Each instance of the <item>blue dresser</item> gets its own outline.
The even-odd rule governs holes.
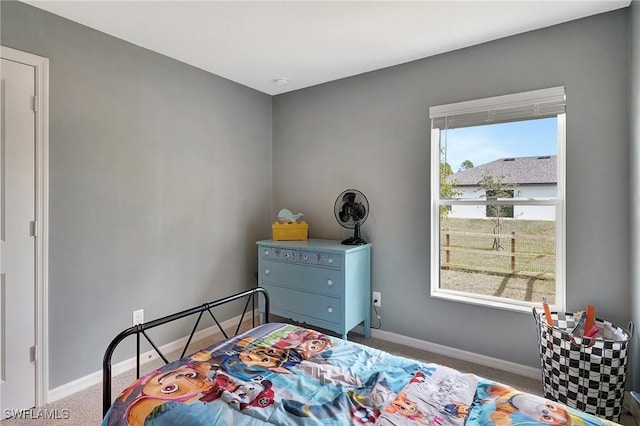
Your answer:
[[[364,324],[364,338],[370,338],[371,286],[371,244],[356,246],[341,245],[339,241],[316,239],[310,239],[306,241],[278,241],[268,240],[258,241],[258,275],[259,285],[267,290],[270,296],[272,313],[299,322],[313,325],[336,332],[346,339],[348,331],[360,323]]]

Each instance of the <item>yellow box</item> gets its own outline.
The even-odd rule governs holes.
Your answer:
[[[288,240],[308,240],[308,224],[304,221],[297,223],[284,223],[274,222],[272,225],[272,232],[273,236],[272,239],[277,241]]]

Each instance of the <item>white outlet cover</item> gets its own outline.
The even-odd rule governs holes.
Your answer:
[[[144,322],[144,311],[142,308],[141,310],[137,310],[133,312],[133,324],[134,326],[140,324]]]
[[[372,292],[372,301],[377,301],[374,303],[374,306],[381,307],[381,292]]]

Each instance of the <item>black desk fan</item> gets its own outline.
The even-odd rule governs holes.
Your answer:
[[[335,217],[340,225],[348,229],[354,229],[354,236],[345,239],[341,243],[345,245],[359,245],[368,244],[365,240],[361,238],[360,231],[360,227],[367,219],[369,212],[369,204],[367,198],[360,191],[353,189],[347,189],[337,197],[334,208]]]

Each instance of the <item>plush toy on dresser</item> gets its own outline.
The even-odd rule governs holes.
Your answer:
[[[298,219],[302,216],[303,216],[303,213],[298,212],[300,213],[294,215],[290,210],[286,209],[281,209],[279,213],[278,214],[278,220],[282,223],[296,223]]]
[[[308,238],[308,224],[304,221],[300,221],[298,224],[298,219],[304,215],[301,213],[293,214],[289,209],[281,209],[278,214],[278,222],[274,222],[272,225],[272,238],[277,241],[290,240],[299,240],[306,241]]]

